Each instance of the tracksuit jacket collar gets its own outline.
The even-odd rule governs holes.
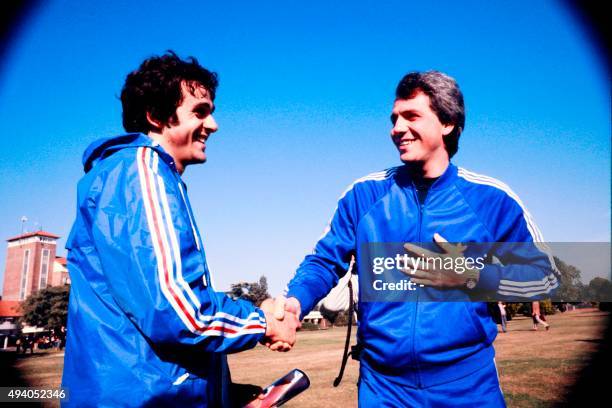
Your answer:
[[[90,171],[99,161],[122,149],[128,148],[149,147],[157,151],[161,159],[168,163],[168,165],[176,171],[174,160],[169,154],[165,152],[163,148],[148,136],[142,133],[129,133],[108,138],[102,138],[95,141],[88,146],[83,155],[82,163],[86,173]]]
[[[431,191],[443,190],[453,185],[457,177],[457,167],[453,164],[449,162],[449,164],[444,173],[433,183],[429,189]],[[409,186],[414,187],[414,186],[409,166],[405,165],[400,167],[397,175],[397,179],[398,184],[405,186]]]

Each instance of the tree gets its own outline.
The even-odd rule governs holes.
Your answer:
[[[30,325],[50,329],[59,329],[67,324],[68,303],[70,286],[68,285],[50,287],[41,290],[29,296],[21,306],[23,314],[20,320]]]
[[[508,320],[512,319],[516,315],[520,313],[520,311],[523,307],[522,303],[506,303],[506,307],[505,307],[507,314],[510,318]]]
[[[612,282],[604,278],[598,277],[594,277],[585,288],[584,293],[584,299],[588,301],[595,302],[599,302],[599,308],[602,310],[609,310],[611,305],[609,303],[612,299]]]
[[[546,315],[551,315],[556,313],[556,309],[553,305],[550,299],[548,299],[540,301],[540,308],[542,312]]]
[[[261,276],[258,282],[241,282],[233,284],[231,286],[229,295],[234,299],[243,299],[252,302],[256,306],[260,306],[264,300],[270,297],[268,290],[267,279],[265,276]]]
[[[560,285],[555,296],[555,301],[562,302],[580,302],[583,298],[584,285],[581,281],[581,271],[574,266],[567,264],[557,257],[554,257],[555,263],[561,275]]]
[[[335,311],[331,311],[327,309],[322,305],[319,310],[323,317],[327,320],[334,326],[346,326],[348,323],[348,316],[349,311],[347,310]]]

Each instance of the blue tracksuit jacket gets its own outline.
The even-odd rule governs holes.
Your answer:
[[[352,256],[356,256],[360,283],[369,271],[361,269],[363,252],[369,243],[433,242],[433,235],[437,232],[451,242],[478,243],[513,242],[539,242],[543,239],[531,216],[516,195],[504,184],[492,178],[476,174],[450,164],[446,171],[431,187],[423,207],[419,204],[416,191],[405,166],[372,174],[354,182],[340,199],[334,215],[312,254],[307,256],[288,285],[287,297],[294,296],[301,302],[303,313],[308,313],[318,301],[326,295],[346,271]],[[364,347],[361,357],[362,364],[394,382],[413,387],[428,387],[449,382],[463,377],[492,362],[494,351],[492,345],[498,330],[488,314],[486,303],[458,302],[421,302],[417,301],[405,302],[364,302],[360,288],[358,340]],[[533,300],[548,297],[558,285],[557,273],[552,256],[544,251],[536,250],[529,253],[531,259],[517,259],[516,254],[501,251],[495,255],[501,262],[486,265],[481,271],[477,288],[497,292],[497,296],[511,296]]]
[[[219,406],[226,402],[229,375],[224,354],[252,348],[265,333],[264,313],[246,301],[235,301],[213,290],[202,243],[187,196],[187,192],[170,156],[144,134],[129,134],[93,143],[84,154],[85,176],[79,181],[76,219],[67,242],[69,271],[72,282],[68,318],[68,333],[62,386],[69,388],[70,406]]]

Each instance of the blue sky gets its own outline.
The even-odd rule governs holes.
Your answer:
[[[76,184],[82,173],[80,158],[89,141],[122,132],[119,96],[124,77],[146,57],[172,48],[183,56],[192,55],[220,75],[216,116],[220,129],[207,144],[208,163],[188,168],[184,176],[218,290],[233,282],[267,276],[273,295],[281,290],[305,254],[310,251],[332,213],[338,196],[355,178],[401,163],[389,137],[389,114],[397,81],[410,70],[442,69],[457,79],[466,98],[467,118],[455,164],[504,180],[517,192],[536,219],[548,241],[610,241],[610,84],[605,66],[578,18],[559,1],[479,2],[323,2],[185,2],[106,2],[48,1],[33,11],[12,43],[0,76],[0,121],[3,125],[3,148],[0,154],[0,237],[7,238],[20,233],[20,216],[27,215],[29,231],[38,225],[65,238],[74,219]],[[0,251],[2,275],[6,252]]]

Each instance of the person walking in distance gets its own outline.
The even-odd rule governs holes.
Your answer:
[[[507,313],[505,308],[505,304],[503,302],[499,301],[498,303],[498,307],[500,312],[500,317],[502,329],[502,332],[505,333],[507,332]]]
[[[550,325],[543,320],[543,316],[540,307],[539,301],[533,301],[532,304],[532,314],[533,326],[532,330],[537,331],[537,325],[540,324],[544,326],[546,330],[549,330],[550,326]]]

